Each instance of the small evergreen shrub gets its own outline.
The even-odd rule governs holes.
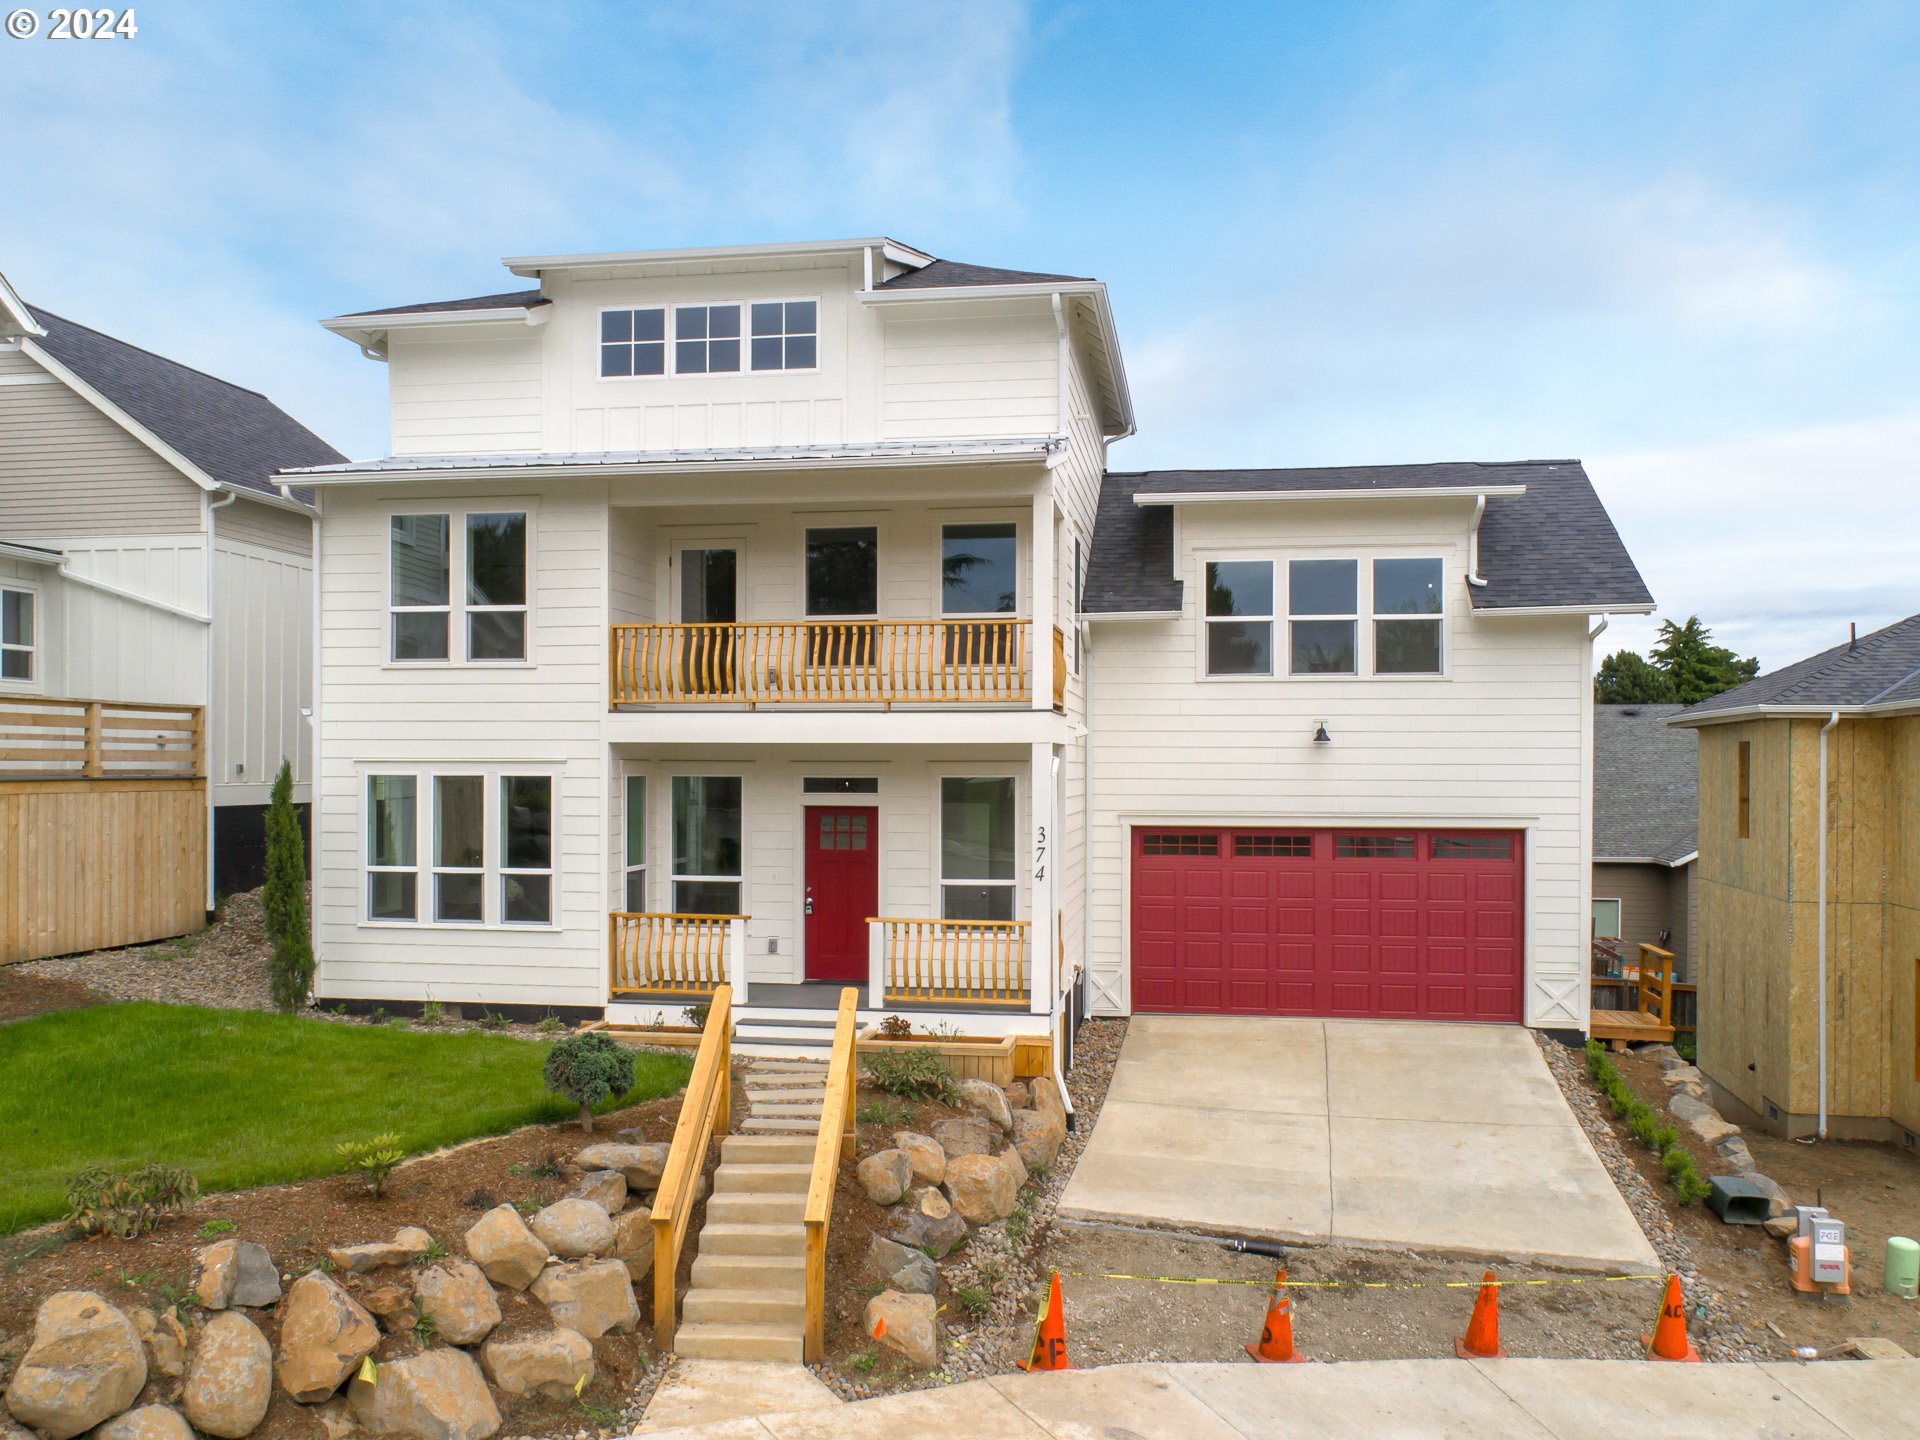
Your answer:
[[[551,1046],[544,1066],[544,1078],[549,1091],[567,1097],[579,1106],[582,1130],[592,1133],[594,1107],[610,1097],[624,1095],[635,1087],[634,1055],[602,1031],[587,1031],[565,1037]]]
[[[385,1133],[365,1140],[340,1142],[335,1153],[341,1158],[343,1172],[359,1174],[365,1184],[377,1195],[382,1194],[386,1183],[393,1172],[406,1159],[397,1134]]]
[[[125,1175],[94,1166],[80,1172],[68,1182],[68,1224],[76,1233],[88,1237],[108,1236],[125,1240],[150,1232],[166,1214],[180,1210],[199,1194],[196,1177],[181,1167],[154,1164]]]
[[[683,1008],[682,1014],[687,1024],[697,1029],[704,1031],[711,1013],[711,1003],[700,1003]]]
[[[1699,1175],[1690,1153],[1680,1144],[1677,1128],[1659,1125],[1655,1112],[1637,1097],[1599,1043],[1590,1040],[1585,1048],[1588,1067],[1616,1114],[1626,1120],[1629,1129],[1640,1142],[1660,1157],[1661,1167],[1681,1206],[1693,1205],[1710,1194],[1710,1184]]]
[[[311,988],[315,966],[306,907],[306,867],[297,814],[292,801],[291,763],[284,761],[273,784],[266,822],[266,877],[262,895],[266,933],[273,947],[270,965],[270,988],[275,1007],[290,1014],[306,1002]]]
[[[953,1070],[945,1059],[930,1049],[915,1048],[895,1051],[885,1051],[862,1057],[861,1063],[875,1087],[898,1098],[913,1100],[936,1099],[948,1104],[954,1103],[958,1093]]]

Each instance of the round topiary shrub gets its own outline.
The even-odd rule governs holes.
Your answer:
[[[635,1085],[634,1055],[604,1032],[589,1031],[565,1037],[552,1045],[545,1061],[544,1076],[548,1089],[579,1104],[582,1129],[592,1133],[594,1107],[611,1096],[626,1095]]]

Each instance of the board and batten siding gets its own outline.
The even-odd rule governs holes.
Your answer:
[[[316,767],[315,902],[319,996],[462,1003],[599,1006],[605,994],[608,784],[600,729],[606,712],[607,508],[603,481],[557,481],[520,486],[332,491],[322,501],[320,740]],[[367,924],[364,919],[365,776],[403,770],[426,775],[444,773],[553,773],[554,926],[481,928]],[[529,663],[508,665],[388,665],[387,546],[390,514],[522,509],[529,511]]]
[[[295,803],[310,799],[312,728],[302,711],[311,705],[313,567],[310,558],[284,550],[222,538],[215,543],[214,703],[210,726],[210,760],[214,805],[265,805],[282,760],[292,761]]]
[[[1539,1027],[1582,1029],[1587,1025],[1589,832],[1584,799],[1590,694],[1590,646],[1583,617],[1493,618],[1472,614],[1464,581],[1471,502],[1295,502],[1185,507],[1176,519],[1176,557],[1185,586],[1185,612],[1178,621],[1107,622],[1096,625],[1092,697],[1095,801],[1090,836],[1095,873],[1113,878],[1093,893],[1092,1009],[1123,1014],[1129,1009],[1129,832],[1134,822],[1515,827],[1526,831],[1526,1022]],[[1350,558],[1440,556],[1445,563],[1445,677],[1430,679],[1369,677],[1207,680],[1201,677],[1203,562],[1209,558]],[[1333,743],[1317,747],[1310,737],[1324,721]],[[1276,573],[1277,603],[1284,609],[1284,569]]]

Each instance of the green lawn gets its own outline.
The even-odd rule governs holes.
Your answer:
[[[66,1179],[89,1164],[125,1169],[156,1161],[186,1166],[208,1192],[307,1178],[337,1171],[336,1143],[393,1131],[409,1153],[577,1115],[577,1107],[546,1092],[541,1073],[547,1046],[502,1036],[342,1024],[280,1015],[139,1003],[67,1011],[0,1026],[0,1236],[65,1214]],[[675,1056],[637,1053],[635,1091],[605,1109],[671,1095],[685,1084],[690,1062]]]

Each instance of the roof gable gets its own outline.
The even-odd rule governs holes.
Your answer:
[[[1723,712],[1743,712],[1762,707],[1809,711],[1912,704],[1920,700],[1920,615],[1915,615],[1699,702],[1682,713],[1682,722],[1710,719]]]
[[[1671,727],[1668,722],[1685,708],[1676,704],[1594,706],[1594,861],[1653,861],[1672,866],[1697,851],[1698,789],[1698,743],[1695,731]]]

